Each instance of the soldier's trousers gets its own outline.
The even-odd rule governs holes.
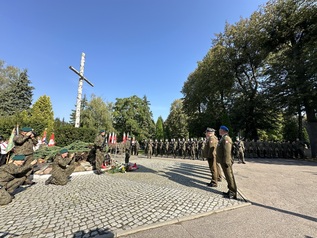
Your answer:
[[[9,204],[12,200],[12,198],[10,194],[3,188],[1,188],[0,191],[0,205],[5,205]]]
[[[125,164],[128,164],[129,163],[130,155],[130,151],[128,150],[126,150],[125,157]]]
[[[208,163],[210,171],[212,176],[211,183],[212,183],[217,185],[218,181],[218,170],[217,165],[216,158],[207,158]]]
[[[244,152],[242,151],[240,152],[239,150],[238,155],[238,162],[245,162],[244,156]]]
[[[30,164],[33,160],[33,154],[28,155],[26,156],[24,165],[30,165]],[[26,175],[26,177],[30,180],[32,179],[28,177],[32,174],[33,170],[32,168]]]
[[[96,164],[96,168],[99,172],[101,170],[102,164],[104,160],[103,152],[99,149],[96,149],[96,162],[95,160]]]
[[[69,177],[73,172],[75,168],[75,164],[74,163],[70,165],[64,170],[59,170],[53,173],[49,179],[48,179],[50,184],[61,185],[66,185],[68,183],[69,179]]]
[[[147,158],[151,159],[152,155],[152,149],[148,149],[147,156]]]
[[[222,163],[221,166],[223,171],[228,184],[228,187],[229,191],[234,192],[232,193],[237,194],[237,188],[232,168],[232,164],[228,165],[229,164]]]
[[[26,179],[25,175],[24,177],[16,178],[10,181],[5,184],[2,185],[0,191],[0,205],[5,205],[11,202],[12,200],[12,198],[10,194],[12,194],[16,188],[23,184]]]

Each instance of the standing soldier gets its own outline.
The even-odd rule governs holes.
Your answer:
[[[96,170],[96,174],[100,175],[101,174],[102,174],[101,168],[104,161],[104,157],[103,148],[107,140],[105,136],[105,130],[100,130],[98,135],[96,137],[94,142],[95,152],[95,158]]]
[[[178,153],[178,144],[174,138],[173,141],[173,154],[174,158],[176,158]]]
[[[203,149],[203,142],[204,144],[203,138],[200,138],[198,142],[197,149],[197,157],[196,157],[198,161],[201,157],[203,161],[204,159],[202,155]]]
[[[177,148],[178,152],[178,156],[180,156],[181,158],[182,154],[182,150],[183,142],[179,137],[178,139]]]
[[[147,144],[147,158],[150,159],[151,159],[153,151],[153,144],[151,139],[150,139]]]
[[[211,182],[206,185],[212,187],[217,187],[218,181],[218,173],[216,157],[216,149],[218,142],[218,140],[214,133],[216,131],[215,130],[211,128],[207,128],[205,133],[206,135],[206,144],[204,148],[203,155],[203,157],[207,159],[209,168],[211,173],[211,178],[212,176]]]
[[[196,143],[194,139],[192,138],[191,137],[190,146],[190,155],[191,159],[195,160],[196,154]]]
[[[245,149],[245,155],[244,153],[245,157],[250,158],[249,147],[250,141],[249,143],[248,139],[245,139],[244,143]]]
[[[245,164],[244,152],[245,150],[244,144],[242,140],[241,141],[239,137],[237,137],[236,140],[235,144],[236,144],[237,151],[238,163],[242,163]]]
[[[60,154],[55,157],[52,168],[51,176],[45,181],[45,185],[53,184],[56,185],[65,185],[70,181],[69,178],[75,169],[75,157],[68,157],[68,149],[64,148],[60,150]]]
[[[14,150],[14,154],[19,155],[23,154],[24,156],[25,154],[25,165],[29,165],[33,160],[33,154],[34,152],[33,147],[37,145],[38,141],[35,136],[32,130],[32,128],[28,127],[23,127],[21,130],[20,134],[15,136],[13,140],[15,145]],[[31,175],[33,171],[31,169],[26,176],[28,177],[23,184],[32,185],[36,183],[31,180],[30,174]]]
[[[15,155],[12,159],[13,162],[11,163],[6,164],[1,167],[0,168],[0,205],[5,205],[11,202],[14,197],[13,193],[14,193],[15,189],[17,188],[24,183],[27,178],[29,171],[32,171],[32,166],[37,162],[36,160],[32,160],[28,165],[25,165],[25,155]]]
[[[158,142],[156,138],[153,144],[153,156],[154,154],[157,158],[158,152]]]
[[[137,139],[135,142],[136,152],[137,157],[138,156],[139,148],[140,150],[140,145]]]
[[[237,199],[237,188],[232,168],[232,152],[231,154],[232,148],[232,140],[229,136],[228,134],[229,130],[226,126],[222,125],[219,130],[219,133],[221,137],[220,141],[219,141],[217,146],[216,153],[217,162],[220,163],[226,179],[228,184],[228,192],[224,192],[224,195],[231,199],[231,198],[236,199]]]
[[[158,148],[160,156],[163,157],[163,141],[161,138],[158,144]]]
[[[124,146],[125,150],[125,163],[127,167],[129,166],[129,162],[131,150],[131,137],[127,137],[129,138],[127,139]]]
[[[165,152],[163,152],[166,156],[167,157],[168,157],[169,151],[169,143],[168,139],[166,139],[163,145],[163,151]]]
[[[183,138],[182,151],[182,158],[185,159],[186,157],[187,142],[185,139],[186,138]]]

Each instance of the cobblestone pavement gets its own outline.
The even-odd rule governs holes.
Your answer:
[[[139,169],[134,172],[97,175],[91,172],[74,173],[70,182],[66,186],[44,185],[47,175],[38,176],[33,179],[38,183],[30,187],[19,188],[12,203],[0,207],[0,237],[118,237],[135,231],[178,222],[183,220],[195,218],[224,210],[250,205],[241,196],[236,200],[224,198],[221,192],[227,190],[226,181],[220,182],[218,188],[211,188],[205,185],[210,181],[210,174],[206,161],[196,161],[166,158],[154,158],[150,159],[133,157],[129,161],[138,163]],[[124,158],[114,158],[120,162]]]

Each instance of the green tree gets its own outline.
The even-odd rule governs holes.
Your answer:
[[[184,138],[188,137],[189,133],[188,131],[187,116],[184,112],[183,109],[183,103],[181,99],[178,99],[173,102],[171,106],[169,115],[164,124],[164,126],[166,129],[167,135],[169,139]]]
[[[47,130],[47,135],[50,135],[53,131],[54,133],[54,115],[52,106],[51,101],[49,96],[43,95],[44,96],[40,96],[38,100],[34,103],[31,109],[30,126],[38,133],[39,137],[46,128]]]
[[[317,80],[316,76],[317,50],[317,9],[316,2],[312,0],[271,0],[263,9],[263,32],[267,34],[267,39],[263,43],[271,52],[269,59],[268,57],[267,73],[269,76],[267,82],[269,95],[283,108],[293,113],[297,113],[299,117],[298,121],[301,125],[302,112],[305,112],[307,119],[307,124],[311,142],[312,156],[316,158],[317,152],[317,119],[316,115],[317,109],[317,95],[316,90]],[[298,137],[302,138],[302,130],[298,129]]]
[[[145,95],[142,99],[135,95],[128,98],[117,98],[114,107],[113,118],[114,122],[114,126],[117,132],[122,135],[125,132],[130,134],[128,135],[135,135],[136,139],[140,141],[146,138],[152,138],[155,134],[155,124],[152,118],[152,113],[150,110],[150,105]]]
[[[94,128],[97,130],[101,129],[105,129],[107,131],[112,131],[114,130],[112,122],[112,103],[106,103],[101,99],[103,98],[92,95],[91,100],[87,102],[85,101],[82,105],[84,106],[81,112],[81,127],[88,128]]]
[[[1,100],[0,109],[0,115],[12,115],[16,113],[20,112],[24,110],[28,110],[31,105],[32,101],[33,92],[32,91],[34,88],[30,85],[31,81],[28,79],[27,70],[21,72],[17,67],[9,66],[5,67],[4,61],[0,61],[0,102]]]
[[[159,140],[162,139],[164,139],[164,125],[163,127],[164,123],[163,118],[160,116],[159,116],[156,123],[156,127],[155,138]]]
[[[81,112],[87,108],[88,100],[85,94],[84,94],[83,98],[81,100]],[[70,123],[74,125],[75,125],[76,117],[76,109],[74,109],[73,111],[72,109],[72,112],[70,116]],[[80,123],[81,125],[79,126],[82,126],[82,112],[80,115]],[[76,108],[76,104],[75,107]]]

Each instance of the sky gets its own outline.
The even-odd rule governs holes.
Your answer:
[[[31,85],[35,88],[33,92],[33,104],[41,96],[45,95],[50,97],[55,117],[69,121],[70,115],[76,107],[79,77],[69,69],[69,65],[80,71],[81,53],[85,53],[84,75],[95,87],[84,82],[82,93],[90,100],[92,95],[100,97],[106,102],[116,102],[116,98],[127,98],[135,95],[141,98],[146,96],[150,104],[150,108],[155,122],[160,115],[165,121],[169,114],[171,105],[175,100],[183,97],[181,90],[190,73],[194,72],[197,66],[197,62],[202,60],[211,47],[216,34],[223,32],[226,22],[234,24],[241,18],[247,18],[262,5],[266,3],[267,0],[110,0],[9,0],[0,2],[0,18],[1,26],[0,49],[0,60],[4,60],[7,66],[14,66],[22,70],[27,69]]]

